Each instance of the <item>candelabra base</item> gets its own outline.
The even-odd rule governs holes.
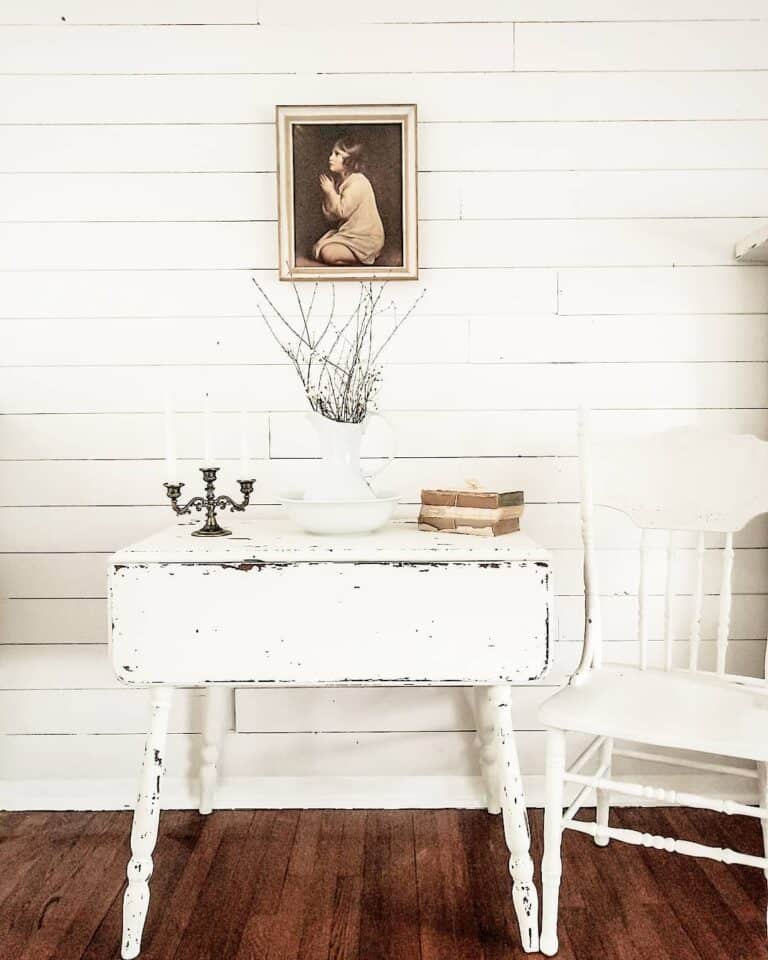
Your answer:
[[[209,527],[207,523],[203,528],[193,531],[191,535],[197,537],[206,537],[227,536],[231,535],[232,531],[221,527],[216,523],[214,527]]]

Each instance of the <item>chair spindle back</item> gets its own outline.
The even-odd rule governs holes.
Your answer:
[[[717,626],[714,648],[714,673],[723,679],[744,680],[727,672],[727,657],[733,593],[734,534],[757,515],[768,512],[768,443],[748,435],[727,434],[695,426],[639,435],[591,436],[589,413],[582,409],[579,414],[579,440],[582,538],[584,547],[585,625],[584,646],[575,681],[601,662],[603,637],[596,561],[594,506],[607,507],[626,515],[640,531],[637,636],[639,643],[639,665],[643,670],[654,664],[650,610],[659,535],[666,531],[662,666],[667,670],[679,668],[676,655],[676,600],[683,594],[691,604],[690,624],[687,631],[688,649],[682,668],[698,671],[702,669],[707,546],[722,548]],[[686,591],[679,588],[680,573],[689,573]],[[713,535],[725,535],[710,544],[707,538]]]

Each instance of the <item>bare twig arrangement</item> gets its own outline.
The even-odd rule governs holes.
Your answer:
[[[394,335],[415,309],[426,291],[422,291],[412,305],[400,317],[395,302],[382,300],[386,283],[361,282],[357,304],[348,317],[336,318],[335,288],[331,283],[330,302],[327,314],[321,321],[314,318],[318,283],[314,284],[308,303],[304,303],[297,287],[293,284],[298,313],[290,319],[278,309],[255,278],[254,282],[263,300],[257,308],[275,340],[291,361],[300,378],[312,409],[328,419],[344,423],[359,423],[373,407],[382,379],[381,354]],[[381,334],[383,317],[389,320]]]

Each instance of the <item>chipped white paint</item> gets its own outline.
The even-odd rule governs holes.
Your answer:
[[[562,873],[561,844],[565,762],[565,732],[554,728],[547,732],[546,751],[546,787],[544,831],[544,849],[542,863],[542,918],[540,948],[545,955],[554,955],[558,949],[557,924],[560,879]]]
[[[493,729],[498,753],[497,766],[499,781],[499,791],[503,817],[505,839],[510,854],[509,867],[513,882],[513,900],[523,948],[526,952],[537,952],[539,948],[538,896],[534,882],[534,869],[530,851],[530,834],[510,710],[512,691],[509,686],[494,686],[487,693],[493,715]]]
[[[281,516],[252,525],[243,522],[225,544],[194,549],[188,526],[174,528],[114,556],[110,571],[111,657],[117,676],[127,684],[162,683],[189,686],[210,683],[307,686],[316,683],[486,684],[523,682],[541,677],[548,659],[549,555],[520,533],[475,544],[476,538],[432,535],[417,531],[414,524],[394,524],[380,534],[358,537],[316,537],[291,531]]]
[[[719,434],[694,427],[590,445],[587,435],[587,417],[580,417],[586,624],[598,622],[599,599],[594,590],[593,502],[625,513],[642,529],[639,620],[640,654],[638,666],[600,665],[601,633],[587,630],[579,675],[540,708],[539,717],[548,728],[541,949],[548,956],[558,951],[557,926],[561,834],[563,827],[590,834],[600,846],[612,839],[668,851],[758,867],[768,874],[768,858],[608,826],[610,792],[641,799],[756,817],[762,820],[764,840],[768,844],[765,768],[768,754],[764,733],[768,702],[766,682],[725,673],[732,600],[733,534],[754,517],[768,510],[768,443],[751,436]],[[613,738],[756,761],[761,787],[760,806],[754,807],[718,798],[611,779],[610,768]],[[665,595],[664,670],[646,669],[647,625],[646,530],[665,529],[669,533]],[[690,621],[688,670],[672,669],[672,605],[675,599],[675,532],[696,532],[696,571],[692,592],[693,612]],[[699,670],[705,534],[725,534],[714,673]],[[564,732],[576,731],[596,738],[569,771],[564,766]],[[587,792],[597,791],[596,822],[575,821],[574,816]],[[735,772],[736,768],[710,762],[685,759],[686,766],[717,773]],[[669,763],[662,753],[618,749],[614,755]],[[564,783],[582,787],[563,817]],[[589,776],[578,771],[599,751],[599,769]]]
[[[132,856],[127,869],[128,885],[124,895],[122,957],[127,960],[137,957],[140,951],[142,934],[149,904],[149,883],[153,870],[152,854],[156,843],[159,823],[161,782],[164,771],[164,755],[169,713],[173,691],[169,688],[160,688],[153,692],[150,729],[147,737],[141,771],[140,782],[131,835]]]
[[[522,533],[489,540],[422,533],[411,523],[396,523],[374,535],[317,537],[293,531],[283,516],[241,521],[230,538],[209,541],[190,538],[190,523],[179,524],[115,555],[111,560],[109,582],[112,663],[119,680],[130,685],[158,685],[134,825],[131,883],[126,899],[123,957],[137,957],[148,905],[152,850],[156,840],[161,760],[171,686],[209,686],[209,699],[202,754],[200,811],[213,810],[220,738],[229,686],[400,685],[474,685],[480,759],[490,812],[502,811],[513,885],[512,896],[525,951],[538,949],[538,909],[520,769],[511,716],[511,684],[540,678],[548,666],[551,589],[549,555]]]
[[[190,530],[200,525],[197,519],[182,520],[114,554],[111,560],[112,564],[189,561],[216,563],[302,561],[361,562],[416,562],[434,560],[446,561],[548,560],[550,554],[522,532],[495,538],[464,537],[448,534],[425,534],[418,530],[415,522],[395,522],[372,534],[314,536],[306,534],[292,525],[282,510],[261,508],[255,516],[227,517],[234,534],[227,538],[190,539]]]

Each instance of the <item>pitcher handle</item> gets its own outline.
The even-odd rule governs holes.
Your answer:
[[[368,421],[376,417],[383,421],[389,429],[390,437],[390,452],[387,456],[384,462],[377,467],[370,473],[363,472],[363,475],[366,480],[370,480],[381,472],[395,459],[396,453],[396,432],[394,426],[389,418],[385,414],[375,411],[368,414]]]

